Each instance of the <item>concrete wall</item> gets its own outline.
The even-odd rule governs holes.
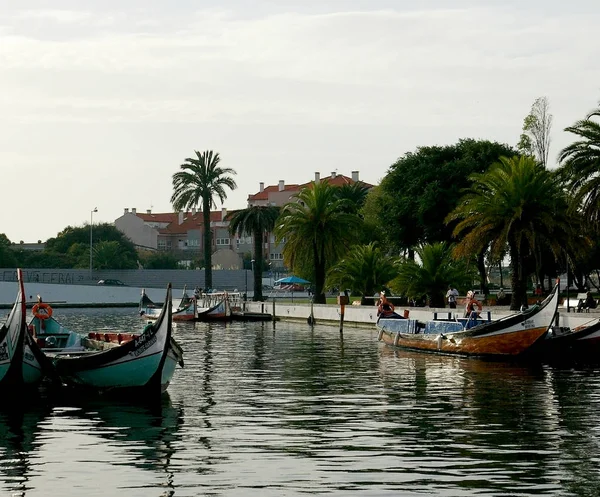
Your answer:
[[[204,289],[204,270],[116,270],[94,271],[91,279],[89,270],[83,269],[23,269],[24,282],[31,282],[64,285],[96,285],[100,279],[119,279],[128,286],[143,288],[155,288],[164,289],[170,282],[174,288],[183,288],[186,284],[188,288],[193,290],[196,286]],[[251,270],[213,270],[213,288],[220,290],[245,292],[247,288],[252,290],[253,282]],[[16,268],[0,268],[0,282],[16,282]]]

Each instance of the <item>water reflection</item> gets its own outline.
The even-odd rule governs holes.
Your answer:
[[[28,490],[36,489],[35,480],[45,480],[45,495],[81,495],[71,484],[66,486],[52,477],[57,468],[73,480],[77,480],[83,485],[94,487],[105,472],[121,488],[155,487],[166,489],[162,495],[173,495],[171,460],[181,439],[179,432],[184,416],[182,408],[172,404],[168,395],[163,395],[160,402],[149,405],[106,400],[96,397],[73,400],[48,396],[39,398],[35,405],[29,405],[24,409],[0,411],[0,448],[3,489],[10,490],[15,495],[26,495]],[[134,474],[133,467],[156,476],[148,481],[147,477]],[[115,471],[115,467],[122,467],[124,471]],[[57,453],[56,447],[62,448]]]
[[[32,469],[32,456],[36,448],[36,437],[39,432],[39,425],[50,413],[51,409],[43,404],[31,403],[26,404],[6,405],[0,409],[0,471],[2,475],[0,489],[6,489],[11,491],[16,495],[24,495],[29,488],[29,475]]]

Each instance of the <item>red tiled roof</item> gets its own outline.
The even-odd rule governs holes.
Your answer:
[[[253,195],[249,195],[248,198],[249,201],[258,200],[268,200],[268,194],[271,192],[279,192],[279,185],[272,185],[267,187],[261,192],[259,192]],[[284,189],[281,191],[294,192],[300,190],[300,186],[296,184],[289,185],[284,185]]]
[[[183,222],[179,225],[179,213],[136,213],[136,216],[146,222],[150,222],[169,223],[165,228],[158,228],[158,232],[162,234],[184,234],[193,229],[199,229],[203,224],[203,215],[200,210],[194,215],[190,211],[183,213]],[[210,216],[210,222],[216,222],[221,221],[222,217],[222,211],[211,211]]]
[[[321,178],[320,181],[329,183],[333,186],[342,186],[345,184],[354,184],[355,182],[352,178],[342,175],[336,175],[333,179],[330,175],[329,177]],[[279,192],[279,185],[270,185],[261,192],[248,196],[248,201],[264,200],[268,200],[268,196],[270,192]],[[295,192],[300,190],[306,187],[311,188],[311,185],[314,184],[314,180],[310,181],[301,185],[295,184],[284,186],[284,191]],[[368,188],[372,188],[374,186],[361,180],[357,182]]]

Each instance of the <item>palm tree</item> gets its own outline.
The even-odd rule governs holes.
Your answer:
[[[337,198],[345,201],[344,210],[349,213],[358,214],[358,213],[365,203],[369,190],[362,182],[356,182],[351,184],[347,183],[342,185],[335,190]]]
[[[262,280],[264,253],[263,252],[263,237],[264,233],[272,231],[279,214],[279,207],[269,206],[253,206],[231,213],[228,217],[230,224],[229,229],[232,234],[237,232],[240,236],[246,233],[252,234],[254,247],[254,258],[255,262],[253,267],[254,275],[254,301],[262,301]]]
[[[237,174],[233,169],[219,167],[220,158],[218,153],[211,151],[199,152],[195,150],[196,158],[187,158],[185,163],[179,166],[181,170],[173,175],[173,187],[174,191],[170,199],[175,211],[186,211],[201,204],[203,216],[203,233],[205,272],[205,288],[212,288],[212,253],[210,219],[210,209],[217,206],[214,200],[216,195],[222,204],[227,197],[225,187],[234,190],[237,186],[231,175]]]
[[[290,267],[311,267],[315,289],[314,303],[326,303],[324,287],[327,268],[336,262],[339,257],[344,253],[355,239],[358,226],[361,222],[358,216],[346,213],[344,209],[344,202],[336,198],[336,188],[326,182],[314,183],[301,190],[296,196],[295,200],[285,205],[275,228],[275,233],[278,243],[285,242],[283,253],[284,259]]]
[[[548,247],[556,258],[560,257],[564,246],[574,243],[575,237],[571,228],[572,219],[567,216],[567,201],[557,176],[542,167],[531,157],[516,156],[511,158],[502,157],[486,172],[469,176],[473,183],[454,210],[446,217],[446,222],[459,220],[453,232],[455,236],[462,236],[454,251],[456,256],[469,257],[489,244],[492,259],[500,257],[507,247],[510,256],[512,293],[511,309],[516,310],[527,303],[527,267],[525,263],[528,257],[536,257],[539,253],[539,247]]]
[[[471,284],[476,273],[475,267],[452,257],[452,247],[443,242],[438,242],[433,244],[421,245],[416,250],[417,256],[415,260],[408,258],[399,264],[398,275],[390,284],[391,289],[409,297],[420,297],[425,295],[431,307],[445,307],[445,296],[448,286],[452,285],[462,289],[467,289]]]
[[[367,304],[366,297],[370,297],[397,276],[397,270],[394,259],[384,254],[375,242],[365,245],[356,245],[334,266],[330,270],[327,277],[327,283],[344,289],[349,288],[353,294],[358,293],[362,296],[361,305]]]
[[[593,111],[583,120],[578,121],[572,126],[565,128],[565,131],[576,134],[580,139],[563,149],[560,153],[558,159],[561,165],[560,173],[574,195],[573,201],[576,208],[580,208],[584,217],[597,229],[600,225],[600,123],[591,119],[600,117],[600,107]]]

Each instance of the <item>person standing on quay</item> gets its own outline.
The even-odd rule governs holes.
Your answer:
[[[451,285],[449,285],[448,290],[446,296],[449,307],[454,309],[456,308],[457,298],[459,294],[459,292]]]

